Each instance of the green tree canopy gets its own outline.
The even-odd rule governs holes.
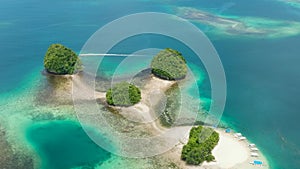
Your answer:
[[[187,68],[186,61],[180,52],[177,51],[169,48],[166,49],[161,51],[152,59],[151,65],[152,73],[160,78],[168,80],[175,80],[182,79],[186,76],[187,72]]]
[[[62,75],[67,74],[73,74],[77,72],[81,69],[81,62],[77,54],[70,49],[60,44],[52,44],[48,49],[45,56],[44,61],[44,66],[47,71],[51,73]]]
[[[129,106],[133,105],[137,103],[141,100],[141,93],[139,88],[138,88],[134,85],[127,82],[122,82],[115,85],[107,91],[106,96],[107,103],[111,105],[120,106]]]
[[[186,161],[188,163],[186,164],[198,165],[204,162],[205,161],[209,162],[214,160],[215,159],[211,152],[217,144],[219,140],[219,134],[212,129],[200,126],[198,127],[194,127],[191,129],[188,143],[183,147],[181,156],[182,160]]]

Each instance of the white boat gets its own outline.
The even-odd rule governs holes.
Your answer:
[[[259,149],[257,148],[250,148],[251,151],[259,151]]]
[[[241,133],[237,133],[233,135],[236,137],[241,137],[243,135]]]
[[[256,145],[254,144],[250,144],[247,146],[252,147],[256,147]]]
[[[257,157],[260,156],[256,153],[251,153],[251,157]]]
[[[240,136],[239,141],[246,140],[246,137],[241,137]]]

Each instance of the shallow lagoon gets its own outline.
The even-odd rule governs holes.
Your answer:
[[[72,168],[76,167],[83,166],[92,168],[102,162],[110,158],[111,154],[103,149],[101,148],[90,139],[82,128],[78,123],[70,121],[49,121],[35,124],[28,128],[26,135],[27,135],[27,138],[37,152],[38,156],[42,159],[41,164],[41,168],[46,169],[61,169]]]

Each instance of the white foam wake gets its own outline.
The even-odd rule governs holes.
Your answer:
[[[92,53],[89,53],[85,54],[81,54],[78,56],[125,56],[123,57],[132,56],[147,56],[145,55],[128,54],[100,54]]]

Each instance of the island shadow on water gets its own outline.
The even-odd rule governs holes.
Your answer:
[[[48,122],[38,123],[31,126],[27,131],[26,135],[28,140],[32,145],[35,150],[39,156],[41,163],[39,168],[46,169],[60,169],[75,168],[81,166],[88,168],[94,168],[94,166],[99,165],[110,158],[111,154],[100,147],[96,144],[90,139],[82,128],[78,123],[70,121],[50,121]]]

